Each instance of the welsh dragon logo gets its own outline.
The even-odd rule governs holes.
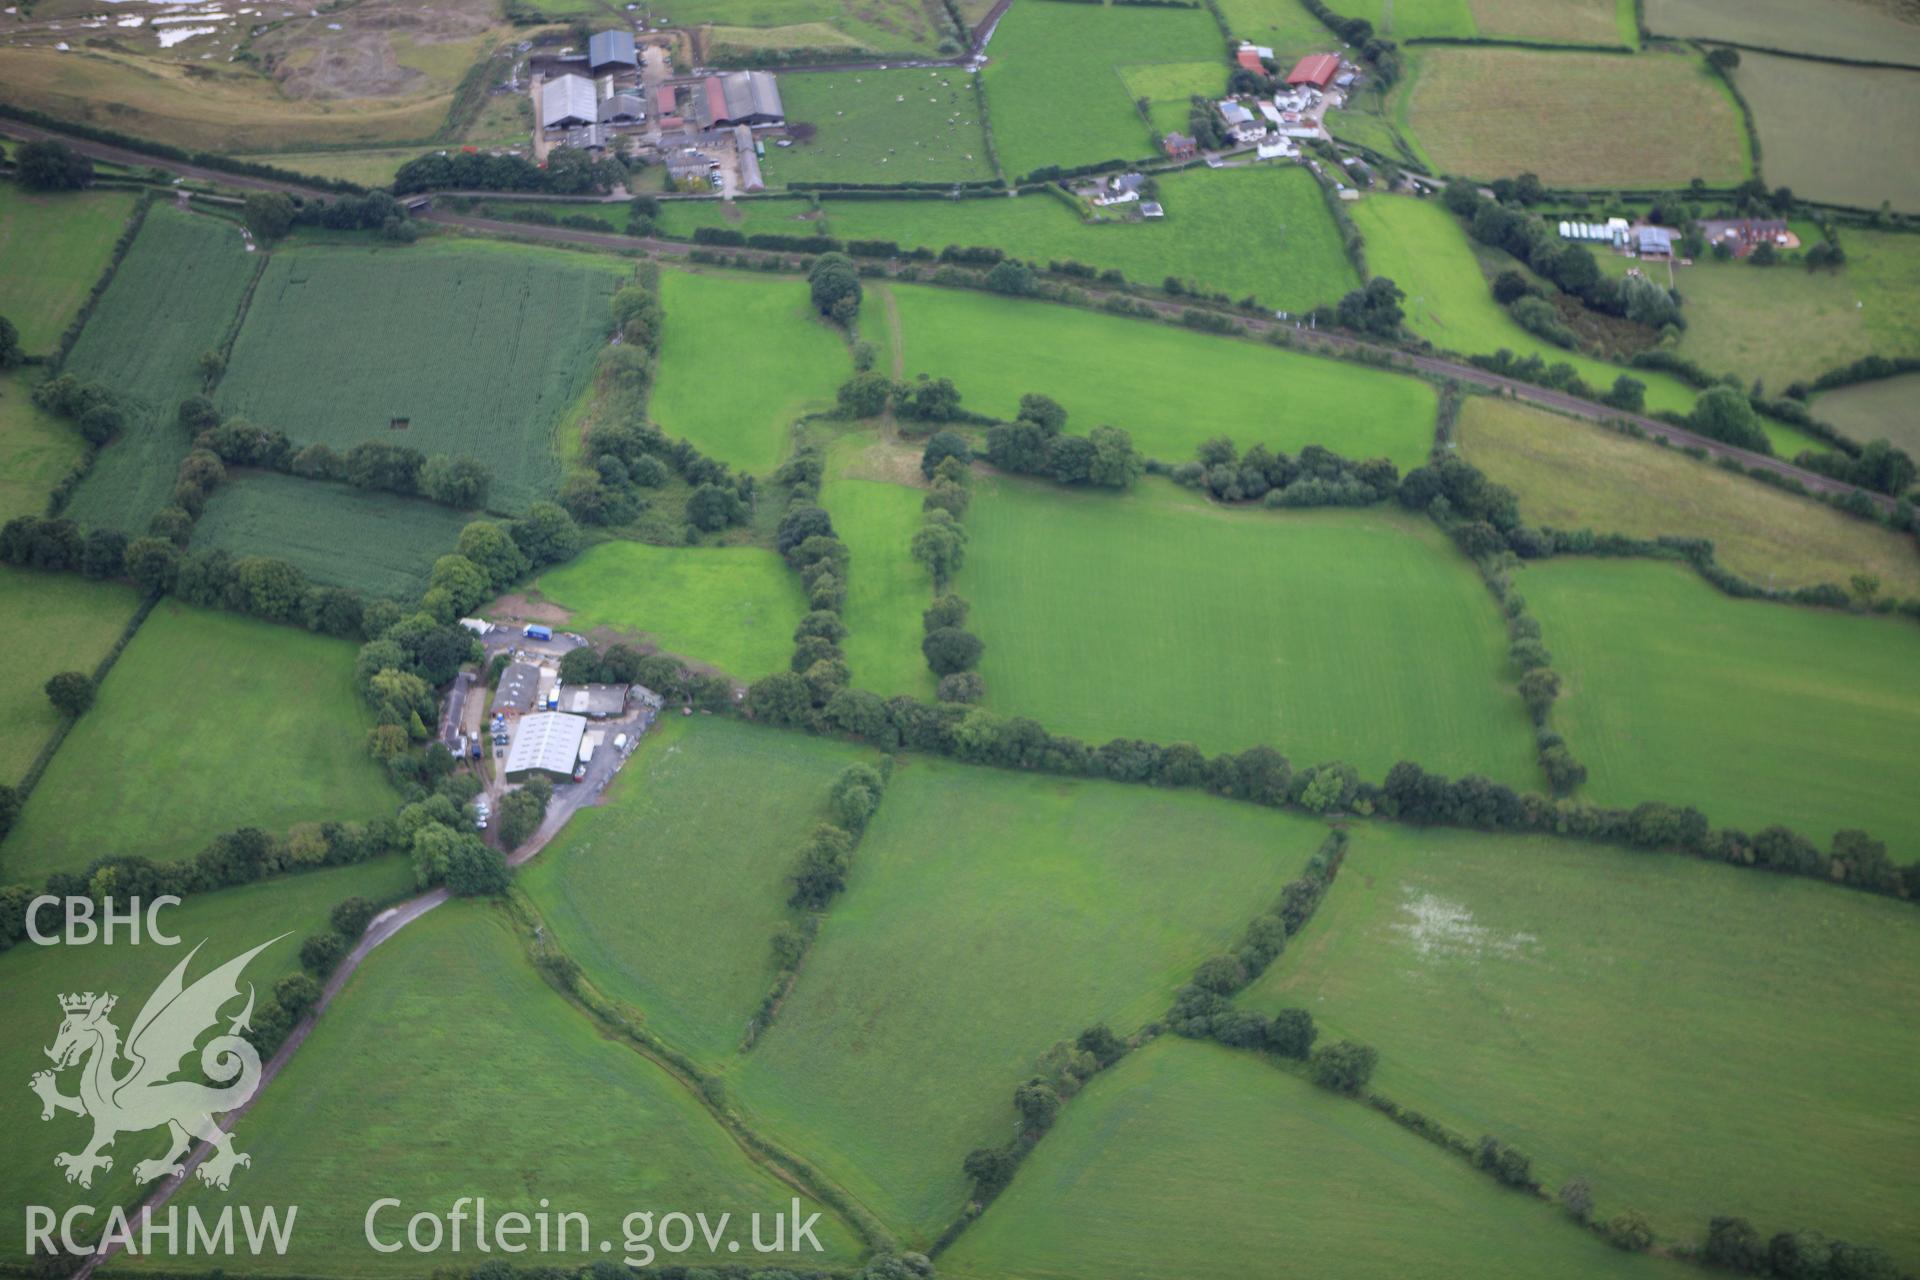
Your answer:
[[[144,1004],[122,1044],[118,1030],[108,1017],[118,1001],[112,993],[61,995],[63,1018],[55,1043],[45,1051],[55,1067],[35,1073],[29,1085],[43,1102],[42,1121],[62,1111],[93,1119],[93,1136],[82,1150],[53,1157],[69,1181],[89,1188],[96,1170],[112,1170],[112,1158],[103,1152],[122,1133],[166,1127],[170,1144],[163,1157],[138,1161],[133,1176],[140,1183],[183,1172],[182,1158],[196,1139],[209,1142],[214,1150],[195,1172],[206,1185],[225,1190],[236,1166],[251,1164],[213,1119],[247,1102],[258,1086],[262,1067],[255,1049],[237,1033],[248,1028],[255,998],[248,983],[245,1008],[200,1050],[200,1069],[216,1085],[173,1079],[203,1033],[218,1023],[222,1007],[240,996],[239,978],[246,965],[276,937],[187,985],[183,977],[199,946],[177,965]],[[79,1066],[78,1093],[72,1097],[58,1092],[57,1073]]]

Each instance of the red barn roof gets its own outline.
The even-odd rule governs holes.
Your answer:
[[[676,110],[676,88],[671,85],[661,85],[656,91],[655,97],[657,115],[674,115]]]
[[[1237,51],[1236,58],[1238,65],[1243,68],[1257,73],[1263,71],[1263,67],[1257,53],[1251,48],[1242,48]]]
[[[1300,85],[1305,84],[1324,89],[1330,84],[1338,71],[1340,63],[1339,57],[1333,53],[1304,56],[1287,76],[1286,81],[1289,85]]]

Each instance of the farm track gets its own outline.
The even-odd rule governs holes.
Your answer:
[[[1626,421],[1681,448],[1700,448],[1716,459],[1728,459],[1796,481],[1817,494],[1840,495],[1861,492],[1882,512],[1893,512],[1894,500],[1772,457],[1731,446],[1654,418],[1632,414],[1548,388],[1507,378],[1464,362],[1403,352],[1334,333],[1317,333],[1312,340],[1327,348],[1353,353],[1374,352],[1422,372],[1490,388],[1514,398],[1589,421]],[[697,246],[690,243],[529,224],[430,210],[422,220],[481,233],[625,252],[639,251],[662,258],[686,259]],[[248,189],[273,190],[324,200],[329,194],[303,184],[255,178],[169,161],[9,120],[0,120],[0,134],[28,140],[52,138],[65,141],[81,154],[118,163],[160,168],[184,176]],[[1249,331],[1262,334],[1282,326],[1269,318],[1236,316]],[[1148,299],[1145,303],[1164,316],[1177,316],[1187,308],[1180,303]],[[1112,290],[1086,289],[1095,300],[1112,296]]]

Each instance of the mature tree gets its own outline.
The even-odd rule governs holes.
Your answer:
[[[96,693],[94,681],[84,673],[73,671],[58,673],[46,682],[45,691],[52,705],[59,714],[70,718],[82,715],[93,705]]]
[[[484,505],[491,482],[491,472],[485,465],[470,457],[450,457],[446,455],[435,455],[426,460],[421,470],[419,484],[423,496],[441,504],[464,510],[471,510]]]
[[[922,641],[923,654],[934,673],[943,677],[972,669],[977,663],[984,650],[984,644],[973,634],[956,627],[942,627],[928,633]]]
[[[453,611],[464,616],[491,595],[491,584],[486,572],[465,556],[450,554],[438,558],[432,565],[429,587],[448,590]]]
[[[74,190],[84,187],[91,181],[93,172],[91,161],[75,152],[63,141],[47,140],[24,143],[18,150],[15,159],[18,177],[22,184],[31,189],[47,191]]]
[[[1267,1031],[1267,1047],[1277,1055],[1305,1061],[1319,1032],[1309,1012],[1300,1008],[1285,1008],[1278,1011],[1270,1021]]]
[[[124,554],[124,570],[134,583],[150,595],[162,594],[173,589],[178,568],[179,553],[173,544],[164,538],[144,537],[130,541]]]
[[[1652,1246],[1654,1235],[1652,1226],[1644,1214],[1636,1210],[1628,1210],[1607,1221],[1605,1228],[1606,1239],[1616,1247],[1631,1252],[1643,1252]]]
[[[444,879],[449,889],[462,896],[490,896],[502,893],[508,886],[510,876],[505,859],[501,852],[488,846],[471,833],[459,833],[447,853]]]
[[[851,258],[841,253],[825,253],[816,259],[809,273],[812,303],[820,313],[844,324],[849,323],[857,314],[863,292],[857,270]]]
[[[930,632],[942,627],[963,627],[971,608],[965,599],[949,593],[937,597],[922,615],[923,631]]]
[[[525,515],[509,524],[510,535],[533,568],[569,559],[578,552],[581,544],[581,535],[577,525],[564,509],[550,502],[533,502]]]
[[[1578,1221],[1584,1223],[1590,1218],[1594,1207],[1594,1197],[1589,1180],[1583,1176],[1576,1176],[1561,1185],[1558,1194],[1559,1201],[1565,1210]]]
[[[1741,65],[1741,56],[1737,49],[1725,46],[1720,46],[1711,50],[1707,56],[1709,64],[1723,72],[1733,70]]]
[[[1034,272],[1024,263],[1011,260],[1003,260],[994,266],[987,275],[985,282],[988,288],[1000,293],[1018,296],[1028,296],[1036,292],[1038,286]]]
[[[1334,1091],[1355,1096],[1366,1086],[1377,1064],[1378,1054],[1375,1049],[1349,1040],[1342,1040],[1313,1050],[1310,1060],[1310,1072],[1315,1083]]]
[[[837,402],[841,415],[856,419],[871,418],[885,412],[893,391],[893,384],[887,377],[875,371],[862,371],[838,387]]]
[[[1761,1236],[1745,1218],[1723,1216],[1711,1219],[1702,1253],[1703,1259],[1711,1266],[1746,1274],[1758,1274],[1768,1267],[1768,1254],[1766,1245]]]
[[[950,430],[942,430],[934,433],[924,448],[920,465],[924,477],[931,479],[940,463],[948,457],[957,458],[963,464],[970,463],[972,456],[971,445],[965,436]]]
[[[0,369],[10,368],[19,363],[25,357],[21,347],[17,327],[4,316],[0,316]]]
[[[1688,419],[1688,427],[1702,435],[1760,453],[1771,453],[1771,447],[1757,415],[1746,395],[1736,388],[1719,386],[1708,390],[1699,397]]]
[[[964,562],[966,543],[965,529],[943,511],[931,511],[927,522],[914,536],[910,544],[910,552],[914,560],[931,574],[935,591],[943,591],[952,574],[958,571]]]
[[[500,801],[497,826],[501,845],[509,851],[517,849],[537,830],[544,816],[545,804],[541,797],[523,787],[511,792]]]
[[[977,672],[963,671],[941,677],[937,683],[936,696],[941,702],[972,704],[979,702],[985,695],[985,682]]]
[[[528,567],[526,558],[503,524],[487,521],[475,521],[465,526],[460,533],[456,547],[457,553],[476,564],[486,573],[491,589],[499,592],[526,574]]]
[[[282,192],[253,192],[246,196],[243,207],[243,218],[248,228],[263,247],[272,244],[285,236],[292,227],[295,211],[291,199]]]
[[[1092,429],[1088,436],[1091,452],[1086,469],[1087,482],[1099,486],[1124,489],[1129,487],[1144,471],[1144,461],[1132,447],[1130,434],[1121,428],[1100,426]]]
[[[686,509],[687,520],[695,527],[706,532],[714,532],[745,520],[747,511],[736,490],[730,486],[709,483],[700,485],[689,498]]]

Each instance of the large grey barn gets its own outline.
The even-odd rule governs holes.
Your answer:
[[[590,38],[588,59],[589,67],[595,76],[623,70],[633,70],[637,65],[635,43],[631,31],[609,30],[593,34]]]
[[[573,74],[563,74],[543,83],[541,87],[541,124],[544,129],[565,128],[599,123],[599,106],[593,82],[585,77]]]
[[[766,71],[739,71],[706,78],[696,98],[698,123],[704,130],[716,130],[741,125],[770,125],[784,122],[785,116],[775,77]]]

